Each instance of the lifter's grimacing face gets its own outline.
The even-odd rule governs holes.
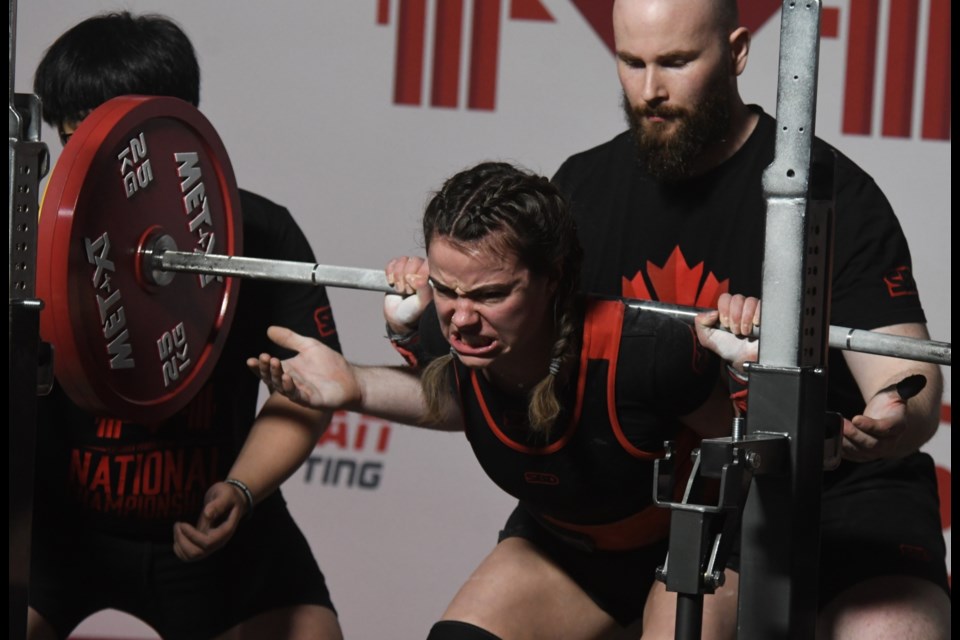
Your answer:
[[[489,250],[483,242],[467,246],[452,243],[443,237],[434,237],[429,244],[428,258],[436,308],[443,333],[461,361],[471,367],[508,366],[521,362],[531,348],[541,344],[552,328],[552,297],[556,286],[547,277],[534,274],[512,254],[503,256]]]

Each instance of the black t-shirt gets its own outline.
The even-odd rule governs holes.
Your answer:
[[[571,203],[584,249],[583,287],[586,292],[640,298],[692,306],[713,307],[721,292],[761,296],[766,203],[762,191],[762,173],[774,158],[775,120],[752,106],[760,115],[758,124],[746,143],[729,159],[707,173],[675,185],[660,184],[641,169],[632,135],[627,131],[604,144],[567,159],[552,179]],[[869,175],[837,151],[831,324],[867,330],[899,323],[926,322],[912,275],[912,262],[905,237],[887,199]],[[861,413],[865,405],[840,353],[831,350],[828,407],[849,417]],[[815,146],[829,147],[818,139]]]
[[[39,399],[36,477],[35,526],[54,526],[61,520],[115,535],[170,540],[173,521],[194,521],[202,508],[204,494],[210,485],[226,476],[253,424],[260,381],[246,368],[245,359],[265,351],[287,358],[265,335],[270,324],[285,326],[340,350],[332,312],[324,288],[298,284],[245,280],[240,283],[236,313],[215,370],[205,386],[186,407],[164,423],[149,426],[99,418],[86,413],[73,404],[57,384],[50,395]],[[244,256],[316,263],[308,242],[287,209],[253,193],[241,190]]]

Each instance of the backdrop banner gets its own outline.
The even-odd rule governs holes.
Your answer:
[[[550,176],[567,156],[610,139],[625,128],[613,50],[609,0],[373,0],[342,2],[219,0],[34,0],[18,2],[15,91],[32,92],[33,72],[45,48],[68,27],[100,11],[128,9],[166,14],[183,26],[198,50],[202,74],[200,109],[222,137],[240,186],[287,206],[308,237],[320,263],[380,269],[393,256],[424,253],[417,222],[432,191],[456,171],[485,159],[510,161]],[[284,484],[283,491],[328,580],[347,638],[422,638],[479,561],[490,551],[514,502],[485,477],[462,434],[422,431],[356,414],[340,413],[303,467]],[[915,272],[933,340],[951,342],[951,100],[949,0],[917,0],[905,11],[896,0],[826,0],[822,20],[816,132],[869,172],[889,197],[911,245]],[[381,293],[328,289],[344,351],[350,359],[366,364],[401,362],[384,337]],[[754,35],[747,69],[739,81],[744,98],[775,114],[781,3],[769,0],[740,0],[743,19]],[[925,448],[937,461],[950,567],[951,369],[946,367],[941,429]],[[143,639],[157,637],[148,627],[114,610],[91,616],[75,632],[75,637]],[[61,149],[56,131],[45,126],[41,132],[55,161]]]

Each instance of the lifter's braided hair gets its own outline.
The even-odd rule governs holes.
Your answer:
[[[533,274],[556,280],[554,329],[556,334],[551,356],[559,367],[559,374],[548,373],[530,392],[528,416],[531,430],[546,436],[560,412],[561,404],[557,394],[569,369],[565,364],[576,355],[582,311],[577,294],[582,253],[577,237],[576,226],[563,197],[549,180],[506,163],[484,162],[449,178],[427,205],[423,220],[423,236],[428,250],[432,240],[440,237],[455,246],[470,250],[481,249],[502,257],[514,256]],[[447,354],[428,365],[422,374],[423,388],[428,407],[428,420],[439,419],[444,398],[449,394],[453,354]]]

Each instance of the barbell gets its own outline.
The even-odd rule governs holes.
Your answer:
[[[189,103],[170,97],[122,96],[106,102],[84,119],[65,147],[48,181],[41,206],[38,231],[37,295],[45,302],[41,317],[41,335],[55,347],[54,371],[61,386],[77,405],[95,414],[140,422],[159,422],[179,411],[196,395],[213,371],[234,316],[239,278],[394,292],[382,270],[242,257],[242,229],[238,187],[224,145],[208,120]],[[951,344],[830,326],[830,347],[950,365]],[[637,300],[628,304],[690,322],[704,309]],[[195,278],[175,278],[177,271],[195,274]]]

